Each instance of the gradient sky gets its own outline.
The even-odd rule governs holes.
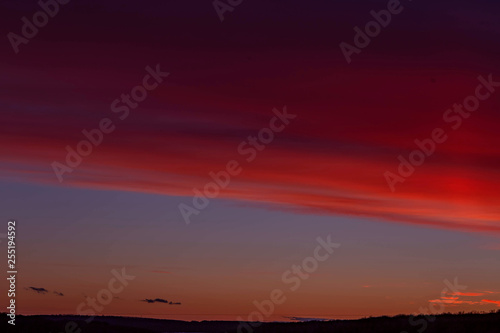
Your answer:
[[[490,310],[499,308],[498,261],[500,247],[499,168],[500,138],[498,134],[500,95],[492,94],[456,131],[442,120],[445,111],[474,92],[480,75],[500,81],[498,40],[500,29],[495,13],[500,7],[495,1],[402,2],[404,10],[347,65],[338,44],[353,41],[354,28],[371,20],[370,11],[385,9],[387,1],[322,1],[244,1],[220,23],[211,1],[100,1],[70,2],[15,55],[6,37],[0,51],[0,101],[1,205],[3,220],[18,219],[19,309],[21,313],[74,313],[79,303],[107,285],[111,269],[125,267],[137,277],[102,313],[185,319],[234,319],[255,310],[251,301],[267,299],[272,289],[282,287],[281,274],[312,253],[318,236],[331,236],[341,247],[277,309],[272,319],[281,320],[288,316],[332,318],[417,312],[440,297],[446,278],[467,286],[468,295],[448,295],[447,310]],[[239,143],[268,125],[274,108],[284,107],[297,116],[253,162],[243,164],[243,172],[187,226],[178,210],[179,203],[190,203],[194,188],[202,188],[210,179],[207,173],[222,170],[230,159],[244,160],[237,152]],[[116,129],[60,184],[51,167],[53,161],[64,162],[66,145],[75,146],[83,137],[81,130],[95,128],[106,116],[115,121]],[[443,127],[450,138],[392,193],[383,177],[386,170],[396,172],[399,155],[407,156],[415,147],[414,140],[428,138],[435,127]],[[110,109],[111,102],[142,82],[146,66],[158,65],[171,75],[122,121]],[[35,0],[1,4],[3,35],[21,30],[21,18],[39,10]],[[140,302],[157,298],[183,303],[179,305]],[[47,293],[35,292],[31,287],[47,289]]]

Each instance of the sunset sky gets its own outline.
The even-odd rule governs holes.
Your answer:
[[[441,298],[447,312],[500,309],[500,172],[500,87],[498,1],[401,1],[402,11],[347,64],[339,43],[353,44],[356,26],[362,27],[373,18],[369,12],[387,9],[387,1],[314,1],[245,0],[220,20],[211,1],[73,1],[61,6],[58,13],[15,53],[7,37],[0,48],[0,152],[1,220],[17,220],[18,312],[25,314],[76,314],[79,304],[108,286],[114,268],[136,276],[100,313],[190,320],[246,318],[276,288],[284,290],[286,299],[267,320],[288,320],[292,318],[346,318],[420,312]],[[237,161],[241,172],[186,224],[178,205],[193,205],[194,192],[213,180],[209,174],[225,170],[229,161]],[[283,273],[313,254],[318,239],[328,237],[342,245],[293,291],[282,280]],[[414,172],[391,189],[386,179],[387,171],[398,175],[399,155],[407,159],[418,141],[429,139],[437,127],[446,137]],[[57,179],[53,162],[66,163],[67,146],[74,148],[107,117],[114,127],[79,165]],[[23,15],[31,18],[40,8],[35,0],[0,3],[2,34],[21,33]],[[284,109],[291,116],[273,138],[250,162],[238,147],[271,123]],[[145,82],[144,77],[159,69],[166,74],[138,105],[117,112],[115,101]],[[471,114],[450,122],[448,110],[479,92],[485,97]],[[442,293],[446,282],[456,280],[467,288],[460,293]]]

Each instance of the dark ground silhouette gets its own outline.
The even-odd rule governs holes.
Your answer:
[[[263,323],[257,327],[251,327],[252,331],[241,327],[239,332],[274,333],[288,332],[293,333],[383,333],[463,333],[467,332],[494,333],[500,332],[500,311],[489,313],[475,313],[443,314],[432,317],[412,317],[405,315],[400,315],[393,317],[377,317],[352,320],[317,321],[288,323]],[[2,313],[3,320],[0,324],[0,332],[45,333],[115,333],[132,332],[143,333],[176,332],[221,332],[234,333],[238,332],[238,322],[222,321],[196,321],[188,322],[184,321],[121,317],[95,317],[91,322],[89,317],[83,316],[54,315],[50,316],[16,316],[16,326],[8,325],[6,314]]]

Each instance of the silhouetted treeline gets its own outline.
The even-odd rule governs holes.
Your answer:
[[[257,327],[247,325],[243,329],[239,322],[221,321],[212,321],[190,322],[182,321],[124,317],[96,317],[91,320],[85,316],[70,316],[64,315],[42,316],[16,316],[16,326],[8,325],[6,313],[2,314],[3,319],[0,325],[0,332],[47,333],[124,333],[132,332],[143,333],[177,332],[237,333],[251,333],[247,328],[251,328],[253,333],[399,333],[403,332],[414,333],[500,333],[500,311],[489,313],[475,313],[443,314],[432,317],[399,315],[394,317],[378,317],[353,320],[316,321],[289,323],[262,323]]]

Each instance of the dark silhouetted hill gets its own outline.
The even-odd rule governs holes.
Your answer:
[[[419,316],[412,318],[406,315],[400,315],[393,317],[376,317],[353,320],[316,321],[287,323],[263,323],[258,327],[252,327],[254,333],[362,333],[467,333],[500,333],[500,311],[489,313],[475,313],[443,314],[432,317]],[[110,317],[106,316],[96,317],[87,324],[89,317],[83,316],[56,315],[46,316],[39,315],[33,316],[16,316],[16,327],[7,324],[7,315],[2,313],[3,320],[0,324],[0,332],[45,333],[126,333],[130,332],[141,333],[182,332],[216,332],[237,333],[239,322],[223,321],[193,321],[189,322],[183,321],[125,317]],[[240,333],[252,333],[246,329],[242,329]]]

